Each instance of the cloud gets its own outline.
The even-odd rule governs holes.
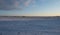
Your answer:
[[[36,4],[52,4],[54,3],[58,4],[56,2],[59,0],[0,0],[0,10],[7,10],[18,9],[22,9],[20,8],[24,9],[22,8],[27,7],[32,3],[34,6],[34,2]]]
[[[27,0],[29,1],[26,1],[24,5],[27,6],[33,1],[31,0]]]
[[[29,6],[29,4],[34,0],[0,0],[0,11],[1,9],[4,10],[8,10],[15,9],[19,8],[20,9],[19,7],[24,6],[25,7]]]

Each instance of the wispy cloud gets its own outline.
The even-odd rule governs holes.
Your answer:
[[[34,0],[0,0],[0,9],[4,9],[9,10],[7,9],[11,10],[9,9],[15,9],[19,7],[20,6],[27,6]]]
[[[52,4],[55,3],[58,4],[58,2],[57,1],[59,1],[59,0],[0,0],[0,11],[1,9],[4,9],[4,10],[20,9],[29,6],[30,3],[31,3],[33,4],[37,2],[37,5],[39,1],[39,4],[45,3],[43,5],[45,5],[45,4]],[[41,1],[42,3],[40,3]],[[38,1],[38,2],[37,2]]]
[[[25,6],[28,6],[32,1],[33,0],[29,0],[25,2]]]

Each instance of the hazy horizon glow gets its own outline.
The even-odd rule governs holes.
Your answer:
[[[2,5],[0,4],[0,16],[60,16],[60,0],[19,0],[18,2],[17,0],[10,1],[10,3],[8,3],[9,0],[6,0],[6,1],[3,0],[4,1],[4,3],[3,2],[0,2],[1,3],[4,4]],[[7,2],[8,4],[5,3]],[[0,1],[2,1],[2,0],[0,0]],[[11,2],[13,2],[11,3]],[[12,4],[12,3],[14,3]],[[22,1],[22,2],[21,1]],[[4,5],[4,6],[3,6]],[[4,7],[4,8],[3,8]],[[6,10],[5,10],[6,9]]]

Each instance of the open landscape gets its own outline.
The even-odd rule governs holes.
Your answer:
[[[36,17],[33,17],[29,16],[31,17],[23,16],[18,17],[20,16],[0,16],[0,35],[60,35],[60,17],[59,16],[55,16],[51,17],[52,16],[48,17],[40,17],[38,16],[39,17],[34,16]]]
[[[0,0],[0,35],[60,35],[60,0]]]
[[[45,20],[48,19],[46,20],[56,19],[60,19],[60,16],[0,16],[0,21],[10,21],[21,20]]]

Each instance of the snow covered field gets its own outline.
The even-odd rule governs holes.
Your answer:
[[[60,19],[40,19],[36,18],[38,19],[20,19],[16,20],[14,19],[13,21],[9,21],[8,18],[6,22],[6,18],[5,20],[3,19],[5,21],[0,21],[0,35],[60,35]],[[11,18],[10,20],[12,20]],[[1,19],[0,18],[0,20],[1,20]],[[14,20],[15,20],[15,21],[14,22]]]

